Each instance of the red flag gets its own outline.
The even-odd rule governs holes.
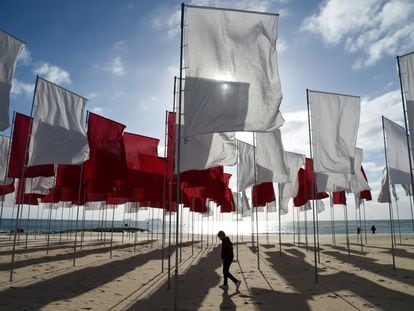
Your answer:
[[[15,188],[14,187],[14,183],[10,183],[12,184],[0,185],[0,195],[3,195],[14,192]]]
[[[131,133],[124,133],[123,137],[123,141],[126,155],[126,160],[129,169],[141,170],[139,155],[158,156],[158,149],[159,139],[154,138],[140,135]]]
[[[359,197],[361,200],[364,199],[368,201],[371,201],[372,199],[372,195],[370,190],[364,190],[360,192]],[[368,182],[368,180],[364,170],[362,166],[361,165],[361,170],[364,177],[367,182]]]
[[[12,140],[8,172],[8,176],[12,178],[21,178],[22,176],[24,165],[27,164],[28,156],[27,157],[28,142],[31,132],[32,118],[28,116],[18,113],[15,114]],[[40,165],[34,166],[26,167],[24,177],[33,177],[42,176],[47,177],[54,176],[54,165]]]
[[[266,206],[266,203],[268,203],[272,202],[276,200],[274,191],[273,184],[272,182],[267,182],[257,185],[253,186],[252,191],[252,197],[253,207],[259,207]]]
[[[88,119],[88,139],[90,150],[90,159],[84,163],[85,180],[91,180],[102,179],[112,181],[126,175],[126,159],[122,135],[123,131],[126,126],[117,122],[89,112]]]
[[[301,206],[305,204],[308,200],[317,199],[319,200],[330,196],[325,192],[317,192],[316,177],[314,173],[313,166],[313,160],[306,157],[305,164],[305,170],[301,168],[298,173],[298,184],[299,184],[297,196],[294,199],[294,206]]]
[[[336,191],[338,192],[333,192],[333,204],[346,205],[346,196],[345,191]]]

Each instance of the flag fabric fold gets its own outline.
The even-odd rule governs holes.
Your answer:
[[[287,182],[289,175],[289,168],[287,164],[286,154],[285,154],[282,141],[281,132],[278,128],[274,131],[265,133],[260,132],[256,133],[256,157],[257,179],[257,184],[268,182]]]
[[[414,52],[412,52],[399,58],[402,86],[403,86],[403,92],[406,106],[407,114],[408,125],[411,133],[410,138],[411,150],[411,154],[414,158],[413,152],[414,144],[414,135],[412,134],[414,131]]]
[[[387,148],[388,168],[390,183],[394,185],[397,184],[407,184],[411,183],[410,167],[408,153],[408,149],[405,129],[401,126],[394,122],[384,117],[383,116],[383,121]]]
[[[238,188],[240,192],[251,186],[254,185],[255,181],[254,158],[254,146],[244,142],[238,140],[238,156],[239,160],[238,175]]]

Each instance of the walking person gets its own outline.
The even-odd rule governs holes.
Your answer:
[[[374,225],[372,225],[370,229],[373,235],[374,234],[376,233],[376,226]]]
[[[219,239],[222,241],[221,257],[223,261],[223,272],[224,280],[223,284],[219,286],[221,289],[226,290],[228,289],[228,278],[229,278],[235,283],[236,287],[236,291],[238,291],[241,283],[241,281],[236,279],[230,272],[230,267],[233,261],[234,254],[233,253],[233,245],[230,239],[230,238],[225,235],[224,231],[219,231],[218,234]]]

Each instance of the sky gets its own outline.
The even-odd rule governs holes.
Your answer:
[[[163,146],[164,136],[165,111],[172,109],[174,75],[178,75],[179,59],[179,47],[180,1],[62,0],[2,0],[0,4],[0,28],[25,41],[26,47],[19,57],[13,83],[10,110],[30,114],[36,74],[61,85],[89,99],[86,109],[127,125],[126,131],[159,138]],[[396,56],[414,50],[414,2],[410,0],[327,0],[323,1],[275,0],[191,0],[189,4],[273,12],[279,13],[277,51],[283,98],[281,110],[286,121],[281,130],[285,150],[309,154],[306,95],[308,89],[361,96],[361,116],[357,146],[364,149],[364,166],[373,191],[374,201],[366,204],[367,218],[384,219],[388,218],[388,205],[376,202],[383,168],[385,164],[381,122],[381,114],[403,126],[403,114],[396,61]],[[400,218],[411,218],[409,203],[402,191],[398,189]],[[329,211],[320,214],[320,219],[329,219]],[[348,196],[349,206],[353,211],[353,197]],[[9,130],[0,133],[9,135]]]

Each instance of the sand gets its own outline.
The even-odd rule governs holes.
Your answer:
[[[148,235],[140,232],[134,253],[133,237],[125,234],[123,245],[120,233],[115,236],[112,255],[110,259],[109,233],[105,246],[96,233],[86,233],[82,249],[78,249],[76,266],[73,267],[73,244],[64,236],[60,244],[58,235],[51,237],[51,249],[46,255],[46,242],[43,236],[29,236],[28,249],[25,250],[24,235],[17,249],[13,283],[8,283],[12,241],[5,235],[0,236],[0,310],[174,310],[174,300],[178,310],[356,310],[366,309],[389,310],[414,310],[414,235],[405,235],[395,251],[397,269],[393,270],[389,235],[368,236],[368,243],[362,251],[354,236],[351,237],[351,255],[348,254],[344,236],[337,236],[336,246],[331,245],[331,236],[320,236],[320,262],[318,266],[318,283],[315,283],[313,237],[309,235],[309,247],[294,245],[292,236],[283,236],[282,252],[280,254],[277,236],[269,236],[269,245],[266,238],[262,236],[259,251],[260,271],[258,267],[256,248],[252,247],[247,235],[238,248],[238,260],[233,263],[231,270],[234,276],[242,281],[240,291],[236,293],[234,284],[230,283],[228,292],[217,287],[222,283],[220,252],[220,243],[215,239],[204,237],[202,250],[200,239],[193,244],[184,237],[184,245],[178,254],[181,261],[179,265],[178,290],[175,291],[175,253],[172,254],[170,288],[168,289],[167,259],[161,272],[161,244],[154,233],[153,240],[147,240]],[[168,254],[168,247],[163,253]]]

